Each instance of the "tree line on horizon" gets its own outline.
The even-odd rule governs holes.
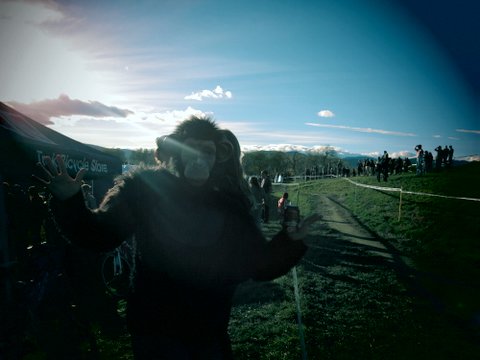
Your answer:
[[[265,151],[250,151],[242,154],[242,164],[245,174],[250,175],[260,174],[262,170],[266,170],[271,174],[281,174],[285,176],[289,176],[304,175],[307,169],[314,171],[318,174],[326,174],[335,169],[346,167],[355,167],[351,160],[341,159],[335,150],[328,150],[322,153],[305,153],[294,151],[289,152],[277,151]],[[143,164],[147,166],[152,166],[156,164],[153,149],[140,148],[135,150],[126,150],[115,148],[117,149],[104,149],[107,153],[121,159],[124,164],[138,165]]]

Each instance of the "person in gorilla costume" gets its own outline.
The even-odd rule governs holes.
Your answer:
[[[129,237],[135,236],[137,247],[136,271],[133,288],[127,301],[127,322],[136,359],[232,359],[232,353],[227,331],[232,299],[236,286],[246,280],[271,280],[288,272],[301,258],[307,249],[302,240],[306,235],[310,224],[319,219],[315,215],[304,220],[299,226],[292,229],[283,229],[268,242],[262,234],[250,213],[251,207],[240,161],[240,148],[234,134],[227,130],[220,130],[212,119],[192,117],[178,125],[172,134],[158,138],[156,155],[159,161],[172,163],[175,173],[162,167],[141,169],[120,177],[106,195],[98,209],[89,210],[82,199],[81,182],[85,170],[80,170],[75,178],[69,176],[61,156],[55,159],[45,158],[40,166],[43,171],[40,179],[51,191],[54,196],[51,206],[60,229],[69,240],[81,246],[100,251],[112,250]]]

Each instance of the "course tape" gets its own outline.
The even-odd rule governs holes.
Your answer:
[[[437,197],[451,199],[474,201],[480,202],[480,198],[458,197],[435,194],[418,192],[408,191],[403,190],[400,188],[385,187],[368,185],[358,183],[351,180],[347,178],[342,178],[357,186],[374,189],[377,190],[395,192],[401,192],[404,194],[409,194],[425,196]]]
[[[319,269],[323,271],[325,271],[327,270],[327,266],[324,266],[318,265],[313,262],[306,259],[302,258],[301,262],[302,262],[309,265]],[[310,244],[309,247],[311,247]]]
[[[300,183],[274,183],[271,185],[278,186],[300,186]]]

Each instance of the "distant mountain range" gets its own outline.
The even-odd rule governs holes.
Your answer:
[[[382,152],[375,152],[364,154],[354,153],[348,152],[336,147],[330,146],[316,146],[310,147],[298,145],[284,144],[274,144],[272,145],[264,145],[242,146],[242,151],[246,152],[257,151],[270,151],[293,152],[297,152],[307,154],[324,154],[327,152],[335,155],[341,158],[349,158],[353,157],[361,159],[370,158],[376,158],[384,153]],[[393,153],[389,153],[390,157],[414,157],[415,153],[403,151],[404,152]]]
[[[285,144],[273,144],[269,145],[250,145],[242,146],[242,152],[265,151],[278,151],[291,153],[294,152],[298,152],[304,154],[323,154],[327,153],[333,154],[341,158],[350,157],[361,157],[362,159],[367,158],[375,158],[380,155],[379,153],[363,154],[356,154],[347,152],[333,146],[321,146],[323,145],[308,147],[308,146]],[[402,156],[407,156],[402,153],[401,157]]]
[[[247,146],[242,146],[242,151],[246,152],[257,151],[271,151],[294,152],[298,152],[308,154],[323,154],[328,152],[337,156],[343,159],[349,159],[354,158],[359,159],[371,158],[375,159],[383,154],[383,152],[375,152],[363,154],[347,152],[332,146],[318,146],[308,147],[299,145],[283,144],[275,144],[263,146],[259,145]],[[468,162],[475,161],[480,161],[480,154],[473,154],[466,156],[454,156],[455,160]],[[391,158],[404,157],[412,158],[410,159],[417,157],[414,152],[403,151],[399,152],[388,153]]]

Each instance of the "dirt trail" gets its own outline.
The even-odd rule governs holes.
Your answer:
[[[320,237],[315,238],[317,240],[310,240],[309,247],[316,249],[329,249],[335,251],[338,256],[336,265],[347,264],[346,258],[358,263],[356,265],[380,265],[394,268],[398,273],[399,276],[404,277],[413,271],[406,263],[411,263],[409,259],[400,255],[396,249],[385,240],[380,238],[356,220],[352,213],[341,204],[331,197],[323,196],[317,196],[318,211],[322,216],[322,220],[319,232]],[[329,253],[326,257],[330,258],[329,264],[335,259]],[[315,257],[318,261],[318,256],[326,258],[316,251]]]
[[[446,286],[459,289],[472,284],[464,284],[448,278],[436,276],[434,274],[417,271],[412,260],[398,251],[389,241],[380,237],[358,221],[351,212],[333,197],[317,195],[318,210],[323,216],[320,234],[322,238],[328,242],[328,246],[337,249],[340,254],[356,252],[356,259],[359,263],[372,264],[388,268],[394,271],[399,281],[409,288],[414,295],[428,301],[438,311],[442,311],[445,306],[439,298],[422,286],[420,282],[426,278],[432,282],[436,282],[438,286]],[[317,241],[308,244],[314,248],[318,247]],[[341,258],[339,263],[344,263]]]
[[[384,245],[374,236],[368,231],[359,225],[348,211],[342,207],[332,199],[326,196],[319,199],[325,212],[323,220],[329,228],[343,234],[343,240],[355,244],[364,245],[367,249],[367,253],[382,256],[386,258],[389,261],[393,259],[393,255],[389,253],[385,245]]]
[[[306,323],[309,329],[310,349],[321,349],[318,354],[311,350],[312,358],[348,358],[358,351],[358,358],[381,358],[380,354],[389,353],[388,358],[394,359],[413,358],[432,358],[445,359],[462,354],[468,357],[473,353],[478,354],[480,349],[462,323],[457,322],[446,314],[442,300],[419,284],[418,274],[411,265],[411,260],[403,256],[387,241],[379,237],[357,221],[353,214],[333,197],[318,195],[315,200],[323,217],[321,223],[312,229],[312,233],[306,240],[309,250],[302,261],[304,281],[303,289],[306,312]],[[323,340],[312,340],[312,335]],[[455,348],[455,354],[448,350]],[[362,343],[357,339],[362,336]]]

